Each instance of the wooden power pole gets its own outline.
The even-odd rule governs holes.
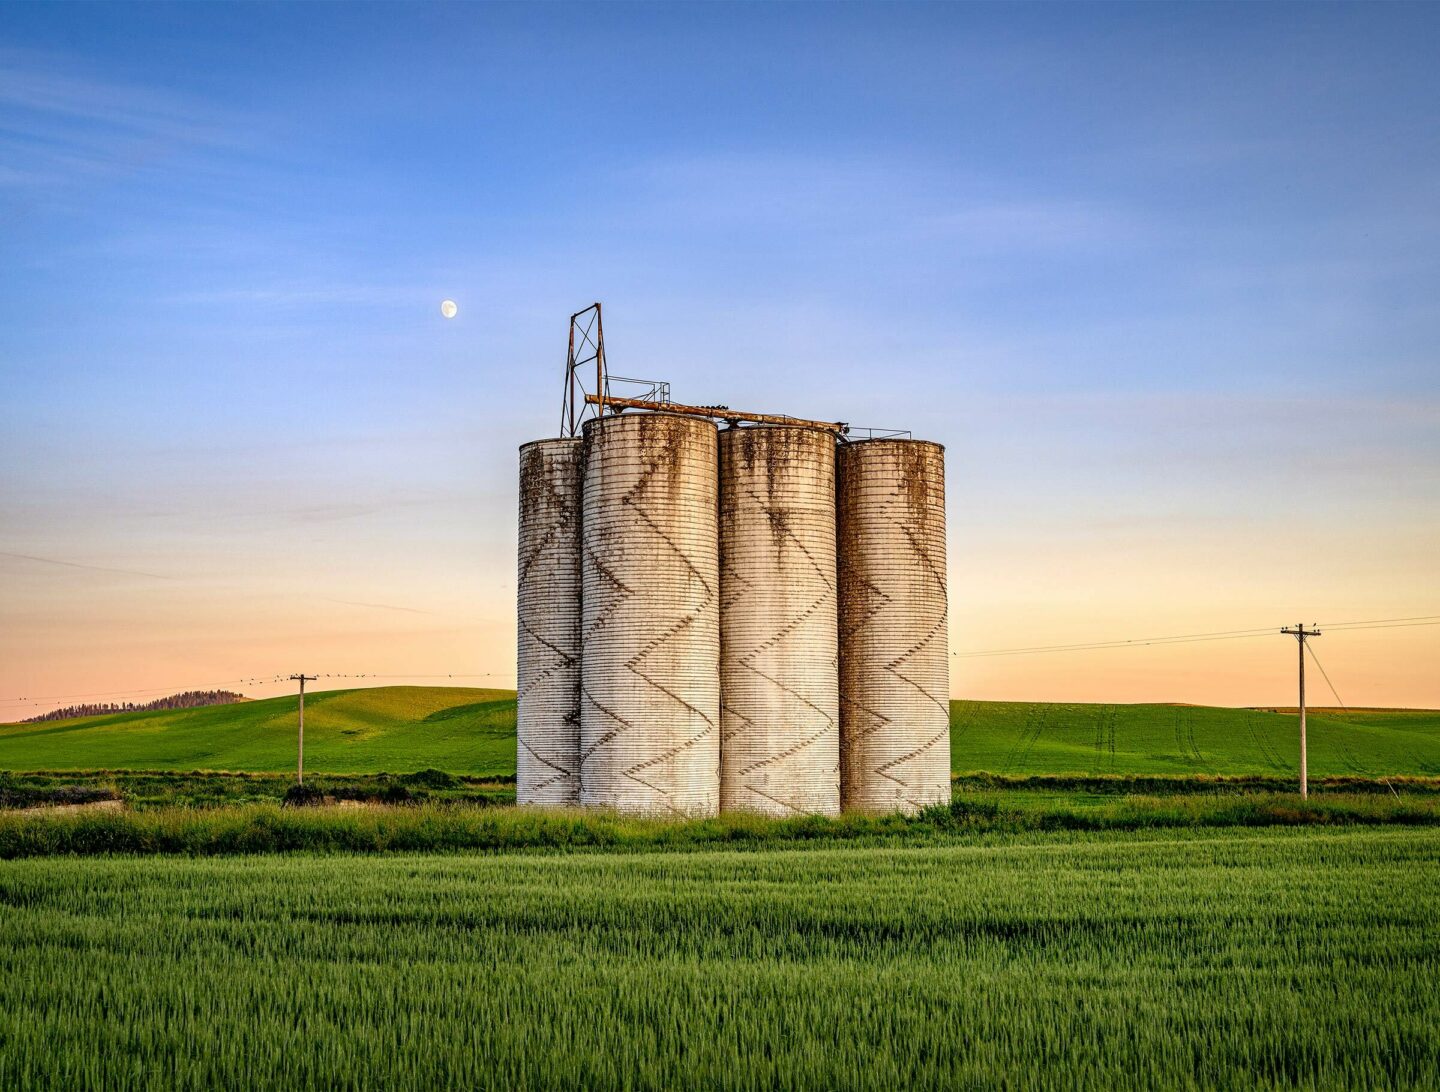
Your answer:
[[[1300,794],[1302,798],[1308,798],[1308,784],[1305,685],[1305,642],[1308,637],[1319,637],[1321,633],[1318,628],[1306,629],[1302,623],[1293,628],[1283,628],[1280,633],[1297,636],[1299,655],[1298,685],[1299,689],[1298,707],[1299,725],[1299,776]]]
[[[298,716],[297,784],[303,784],[304,711],[305,681],[316,681],[317,676],[308,676],[302,673],[290,675],[289,679],[299,681]],[[1303,738],[1303,711],[1302,713],[1302,740]]]

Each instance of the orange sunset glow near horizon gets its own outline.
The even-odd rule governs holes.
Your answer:
[[[1287,706],[1296,703],[1296,645],[1279,627],[1319,622],[1312,704],[1440,708],[1440,147],[1432,137],[1440,99],[1427,9],[1018,8],[952,5],[724,8],[586,9],[489,5],[390,9],[7,5],[0,15],[0,604],[0,722],[82,702],[141,701],[192,688],[287,694],[290,673],[321,674],[315,689],[388,683],[514,687],[517,447],[559,430],[568,316],[601,299],[610,373],[669,382],[674,400],[907,431],[946,447],[952,696],[967,699]],[[603,43],[606,80],[574,79]],[[1213,634],[1182,643],[1067,646]]]
[[[349,509],[338,499],[270,534],[269,552],[216,544],[188,570],[162,576],[154,558],[106,557],[114,566],[3,556],[8,616],[27,619],[0,632],[0,675],[5,681],[3,721],[81,702],[140,701],[185,689],[231,688],[254,698],[292,692],[291,671],[319,673],[316,690],[382,685],[514,686],[513,496],[489,500],[494,522],[469,515],[480,506],[434,499],[388,517]],[[1296,644],[1277,630],[1293,621],[1374,624],[1330,629],[1313,646],[1341,700],[1349,706],[1430,707],[1440,705],[1436,674],[1440,627],[1406,620],[1406,572],[1376,571],[1364,595],[1353,594],[1365,568],[1351,569],[1346,595],[1312,596],[1304,612],[1290,545],[1278,536],[1222,545],[1191,530],[1182,542],[1153,532],[1143,549],[1114,531],[1093,531],[1048,554],[1038,544],[1064,542],[1060,528],[1033,532],[1028,549],[1017,529],[966,519],[966,483],[951,461],[952,697],[968,699],[1294,706]],[[1092,649],[1020,652],[1097,641],[1203,636],[1201,640]],[[1308,700],[1319,706],[1336,704],[1326,680],[1312,672]],[[1260,610],[1253,604],[1269,587],[1293,597]],[[1215,566],[1211,554],[1238,559],[1235,566]],[[1330,565],[1352,564],[1332,545]],[[157,572],[126,571],[147,562]]]

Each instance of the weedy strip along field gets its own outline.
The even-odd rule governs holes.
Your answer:
[[[209,807],[258,803],[282,803],[295,785],[294,774],[198,771],[66,770],[15,773],[0,770],[0,810],[113,800],[135,809],[172,806]],[[310,774],[305,784],[322,797],[334,801],[391,803],[449,802],[460,803],[514,803],[514,779],[458,777],[431,768],[407,774]]]
[[[949,1087],[1006,1082],[1017,1087],[1434,1087],[1440,1080],[1440,996],[1432,987],[1440,923],[1440,837],[1432,830],[1235,830],[1041,835],[967,845],[660,854],[126,859],[12,861],[0,874],[0,1087],[337,1087]]]
[[[817,816],[776,819],[738,813],[705,820],[650,819],[596,811],[465,804],[290,808],[264,804],[199,809],[180,807],[71,813],[32,809],[0,813],[0,860],[30,857],[135,854],[214,856],[283,852],[364,853],[556,850],[560,852],[697,850],[726,845],[759,850],[802,845],[853,844],[908,846],[951,843],[978,837],[1050,831],[1134,831],[1189,828],[1395,826],[1440,827],[1440,792],[1327,792],[1302,802],[1293,793],[1221,791],[1170,796],[1110,793],[1074,788],[1025,791],[964,788],[949,805],[930,808],[916,816],[850,814],[834,819]]]
[[[296,784],[292,774],[195,771],[74,770],[13,772],[0,770],[0,812],[47,806],[119,802],[134,810],[182,806],[203,808],[285,802]],[[1015,775],[972,773],[952,776],[953,792],[964,794],[977,789],[1051,794],[1079,799],[1092,796],[1150,795],[1222,795],[1294,792],[1294,777],[1255,775],[1195,774],[1043,774]],[[513,778],[456,776],[429,769],[407,774],[311,774],[306,783],[322,801],[385,804],[446,803],[484,805],[514,804],[516,795]],[[1373,793],[1421,795],[1440,793],[1440,778],[1411,776],[1369,777],[1331,775],[1311,780],[1311,791],[1328,795]]]

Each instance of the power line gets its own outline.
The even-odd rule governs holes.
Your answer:
[[[1271,627],[1261,630],[1227,631],[1210,634],[1199,634],[1112,640],[1096,642],[986,650],[976,650],[952,653],[952,656],[963,658],[1037,654],[1044,653],[1106,649],[1163,644],[1176,644],[1223,640],[1243,639],[1274,634]]]
[[[1309,652],[1312,660],[1320,671],[1337,703],[1348,719],[1350,713],[1348,707],[1343,701],[1312,646],[1305,646]],[[1388,779],[1381,777],[1380,779],[1398,800],[1399,795]],[[1394,628],[1387,626],[1379,626],[1378,628]]]
[[[1320,671],[1337,702],[1345,713],[1349,714],[1348,708],[1340,697],[1329,676],[1319,659],[1312,646],[1307,643],[1305,646],[1316,666]]]
[[[383,679],[402,678],[481,678],[494,677],[501,673],[493,672],[473,673],[397,674],[377,674],[373,673],[353,674],[321,674],[319,678],[355,679],[362,678],[379,678]]]
[[[1273,627],[1255,629],[1103,641],[1054,645],[966,651],[951,653],[958,658],[974,658],[1079,651],[1240,639],[1272,635],[1275,631]],[[1351,631],[1440,625],[1440,616],[1416,616],[1408,619],[1385,619],[1325,624],[1326,628]]]
[[[168,694],[207,689],[216,689],[226,686],[263,686],[277,684],[288,680],[292,676],[277,674],[273,676],[256,676],[227,680],[220,682],[148,687],[129,690],[0,698],[0,704],[38,704],[43,702],[71,700],[95,697],[115,697],[144,694],[164,693]],[[428,679],[451,678],[486,678],[499,677],[500,672],[482,673],[388,674],[367,673],[355,674],[329,673],[318,675],[319,679]]]
[[[1254,629],[1212,632],[1051,645],[953,652],[952,657],[965,658],[1043,654],[1242,639],[1271,635],[1275,632],[1273,626]],[[146,687],[127,690],[0,698],[0,704],[35,704],[95,697],[118,697],[138,694],[179,693],[187,690],[212,689],[234,685],[262,686],[277,684],[288,680],[288,674],[277,673],[273,675],[264,674],[212,683]],[[1351,631],[1440,625],[1440,615],[1365,620],[1324,624],[1327,629]],[[321,673],[319,679],[471,679],[500,677],[500,672],[479,673]]]
[[[1325,622],[1326,627],[1330,630],[1337,630],[1348,625],[1374,625],[1378,622],[1427,622],[1440,621],[1440,614],[1417,614],[1407,618],[1365,618],[1357,622]]]
[[[217,683],[191,684],[172,686],[159,686],[120,691],[80,693],[64,695],[41,695],[0,699],[0,702],[31,702],[74,699],[89,697],[107,697],[168,691],[174,693],[205,688],[215,688],[231,685],[265,685],[282,681],[286,677],[277,675],[273,677],[252,677],[227,680]]]
[[[1389,624],[1361,625],[1355,624],[1341,624],[1337,626],[1328,626],[1332,629],[1349,630],[1404,628],[1416,626],[1428,626],[1440,624],[1440,621],[1414,621]]]

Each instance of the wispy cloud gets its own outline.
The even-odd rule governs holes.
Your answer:
[[[176,92],[162,92],[75,70],[63,56],[0,48],[0,186],[38,186],[138,170],[183,149],[200,147],[238,149],[244,145],[243,120]]]
[[[622,181],[653,208],[700,226],[732,225],[748,230],[817,230],[864,235],[869,240],[990,250],[1069,248],[1133,241],[1143,235],[1134,213],[1063,194],[1014,197],[1006,193],[1012,186],[976,173],[890,158],[767,153],[662,156],[623,173]]]
[[[262,307],[336,305],[392,306],[430,300],[435,291],[428,285],[406,284],[387,285],[366,283],[319,283],[290,281],[241,288],[182,292],[162,297],[162,302],[173,304],[233,304]]]
[[[301,523],[340,521],[372,515],[389,507],[398,507],[401,502],[389,504],[352,502],[309,505],[288,509],[285,514]]]
[[[352,601],[328,597],[324,597],[325,601],[342,605],[347,605],[356,607],[428,615],[433,614],[433,612],[420,609],[388,604]]]
[[[913,172],[897,164],[866,159],[775,153],[719,153],[663,156],[622,172],[620,183],[643,194],[647,204],[669,216],[679,215],[696,222],[741,223],[751,228],[781,223],[790,227],[816,226],[868,209],[873,217],[876,196],[889,193],[893,199],[914,188]]]
[[[142,571],[96,565],[38,556],[0,551],[0,557],[51,565],[105,573],[128,575],[163,580],[174,580],[174,577]]]
[[[984,248],[1003,248],[1008,251],[1085,246],[1113,246],[1139,238],[1141,233],[1133,215],[1087,202],[1066,199],[1036,200],[979,201],[924,219],[925,236],[933,240],[949,239]]]

